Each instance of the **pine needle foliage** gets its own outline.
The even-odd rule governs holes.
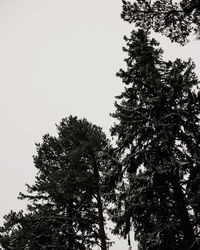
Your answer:
[[[150,39],[148,33],[142,30],[132,32],[130,38],[125,37],[126,45],[124,50],[128,55],[125,61],[127,65],[126,70],[121,69],[117,75],[121,78],[124,85],[124,91],[118,96],[115,104],[116,110],[112,116],[118,120],[111,130],[112,134],[116,139],[116,153],[121,162],[120,167],[113,165],[110,170],[113,174],[113,178],[118,176],[117,185],[112,186],[115,197],[110,199],[114,201],[114,206],[110,211],[111,216],[116,225],[114,232],[126,238],[133,227],[135,231],[135,239],[139,242],[138,249],[145,250],[199,249],[199,232],[200,228],[199,221],[200,217],[199,196],[200,180],[199,182],[200,168],[200,95],[198,86],[199,82],[193,70],[195,66],[191,59],[187,62],[177,59],[173,62],[165,62],[162,57],[163,52],[159,47],[155,39]]]
[[[158,32],[170,38],[171,42],[177,42],[183,45],[188,42],[188,36],[193,33],[199,37],[200,25],[200,0],[184,0],[180,1],[166,0],[158,0],[154,1],[144,0],[129,1],[123,0],[123,10],[121,15],[124,20],[134,24],[136,26],[147,30],[152,29],[156,32]]]
[[[32,249],[30,250],[43,249],[47,249],[56,250],[60,249],[77,250],[89,250],[95,245],[101,245],[102,250],[106,249],[102,247],[106,244],[106,237],[104,229],[103,207],[101,193],[101,189],[102,179],[99,174],[103,171],[100,154],[108,142],[106,136],[99,127],[90,123],[85,119],[77,119],[77,117],[69,116],[71,117],[62,120],[62,122],[57,126],[58,134],[57,138],[48,134],[44,136],[42,143],[37,144],[37,153],[34,157],[34,164],[38,171],[34,185],[27,185],[27,194],[20,194],[20,199],[25,199],[29,201],[27,214],[22,211],[17,213],[12,211],[5,218],[4,226],[0,230],[0,242],[3,248],[7,250]]]

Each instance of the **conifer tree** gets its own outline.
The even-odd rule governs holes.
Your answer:
[[[124,20],[134,24],[136,26],[144,29],[148,29],[152,28],[155,32],[159,32],[170,38],[172,42],[177,42],[183,45],[188,41],[188,36],[192,33],[196,34],[198,38],[200,34],[200,0],[184,0],[180,1],[166,0],[155,0],[157,1],[141,0],[129,1],[123,0],[123,10],[121,15]]]
[[[6,221],[1,229],[0,243],[4,249],[56,249],[75,249],[73,250],[91,249],[95,245],[100,245],[102,250],[106,250],[106,236],[104,228],[103,206],[101,194],[101,185],[102,181],[100,175],[103,170],[103,166],[101,158],[101,153],[108,143],[106,136],[102,131],[101,128],[90,123],[85,119],[79,120],[75,117],[70,116],[69,118],[63,119],[58,128],[58,137],[53,137],[48,134],[43,137],[43,142],[37,145],[37,153],[34,157],[34,164],[38,171],[34,185],[27,185],[28,189],[28,194],[20,194],[20,199],[29,199],[28,213],[20,212],[18,213],[12,212],[5,217]]]
[[[162,51],[155,40],[149,38],[148,33],[142,30],[131,32],[131,37],[125,39],[127,45],[123,50],[129,55],[125,60],[127,67],[126,71],[121,69],[117,75],[121,78],[125,86],[123,92],[117,97],[116,110],[113,115],[118,121],[111,130],[112,135],[116,137],[116,152],[121,162],[121,167],[113,165],[110,170],[110,180],[118,185],[113,185],[113,191],[111,195],[111,200],[116,206],[110,210],[111,217],[116,224],[114,232],[126,238],[133,227],[135,231],[135,239],[139,242],[138,249],[143,250],[162,250],[189,249],[196,250],[200,248],[199,240],[200,220],[199,194],[200,188],[199,177],[200,171],[200,96],[197,78],[193,70],[195,66],[191,60],[186,62],[179,60],[165,62],[162,58]]]

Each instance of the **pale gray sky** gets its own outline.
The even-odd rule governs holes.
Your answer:
[[[62,118],[71,115],[76,115],[80,118],[85,117],[90,121],[103,127],[106,134],[114,121],[108,116],[114,109],[114,96],[120,93],[122,89],[121,81],[115,75],[119,68],[124,65],[123,60],[126,56],[121,49],[124,44],[123,35],[129,35],[132,26],[123,22],[120,17],[121,7],[121,0],[0,0],[0,106],[1,121],[0,126],[0,202],[1,206],[0,213],[0,224],[2,224],[2,217],[11,210],[25,209],[25,204],[17,199],[18,193],[25,190],[25,183],[32,183],[36,172],[33,165],[32,156],[35,151],[35,142],[39,142],[45,133],[55,134],[55,123],[59,123]],[[184,48],[178,45],[172,44],[166,39],[161,38],[162,44],[167,59],[173,59],[177,57],[187,58],[192,57],[197,64],[200,60],[199,50],[200,46],[200,41],[194,41]],[[127,249],[127,244],[120,239],[111,250],[118,250]],[[200,76],[200,66],[196,70]]]

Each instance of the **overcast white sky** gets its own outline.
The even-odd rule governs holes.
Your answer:
[[[121,0],[0,0],[0,112],[1,116],[0,131],[0,205],[0,224],[2,224],[2,217],[11,210],[25,209],[25,204],[17,199],[18,193],[25,190],[25,183],[32,183],[36,172],[33,165],[32,156],[35,152],[35,142],[39,142],[45,133],[55,134],[55,124],[59,123],[62,118],[71,115],[76,115],[80,118],[86,117],[90,121],[102,127],[107,134],[113,121],[108,115],[114,111],[114,96],[120,93],[122,89],[121,81],[115,75],[119,68],[124,65],[123,60],[126,56],[120,48],[124,45],[123,36],[130,34],[131,26],[120,19],[121,5]],[[200,60],[199,50],[200,46],[200,41],[194,41],[183,48],[178,45],[172,44],[166,39],[161,38],[161,44],[165,51],[165,58],[172,59],[179,57],[185,58],[192,57],[197,64]],[[127,244],[119,240],[112,249],[117,250],[127,249]],[[200,75],[199,65],[196,72]]]

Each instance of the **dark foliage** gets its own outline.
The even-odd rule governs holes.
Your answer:
[[[139,249],[146,250],[199,249],[199,232],[200,228],[199,219],[200,212],[199,205],[200,143],[200,94],[198,88],[198,81],[193,71],[194,65],[191,60],[185,62],[178,59],[173,62],[165,62],[162,58],[162,51],[154,39],[150,40],[146,32],[140,30],[132,32],[130,38],[124,37],[127,44],[124,50],[129,56],[125,59],[128,69],[119,71],[118,75],[125,85],[124,91],[116,98],[121,101],[116,102],[116,112],[112,115],[119,121],[113,127],[111,131],[117,140],[116,152],[121,160],[121,167],[113,165],[110,170],[113,174],[113,183],[118,183],[113,189],[111,200],[116,206],[110,210],[112,219],[116,224],[115,233],[126,237],[133,227],[135,231],[135,237],[139,242]]]
[[[155,32],[159,32],[165,35],[170,38],[172,42],[177,42],[183,45],[188,41],[188,37],[191,33],[195,33],[199,37],[200,27],[200,0],[183,0],[178,3],[177,1],[167,0],[158,0],[154,1],[144,0],[138,0],[130,2],[125,0],[123,0],[123,5],[122,18],[126,21],[135,25],[141,28],[148,29],[152,28]]]
[[[104,246],[106,238],[104,230],[104,224],[102,200],[100,193],[101,185],[101,178],[99,173],[104,169],[101,160],[101,153],[108,142],[105,135],[100,128],[90,123],[85,119],[79,120],[75,117],[70,116],[69,118],[63,119],[58,128],[58,137],[54,137],[47,134],[43,138],[43,142],[37,145],[37,154],[34,158],[34,163],[38,171],[35,182],[32,186],[27,185],[28,189],[28,194],[20,194],[20,199],[28,199],[30,202],[27,213],[20,212],[18,213],[12,212],[6,216],[4,225],[1,229],[0,243],[4,249],[34,249],[32,250],[41,249],[75,249],[73,250],[92,249],[93,245],[101,244],[102,250]]]

